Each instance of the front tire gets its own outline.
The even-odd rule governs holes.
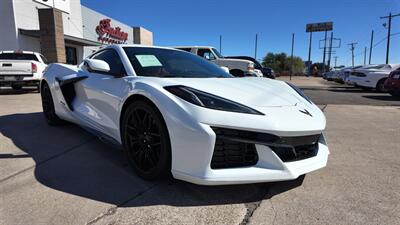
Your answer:
[[[45,81],[44,84],[42,86],[41,92],[42,106],[44,115],[48,124],[53,126],[60,125],[64,123],[64,121],[62,120],[56,115],[55,110],[54,104],[50,89],[47,83]]]
[[[125,111],[121,125],[121,136],[124,149],[129,163],[135,172],[141,177],[147,180],[153,180],[168,176],[171,171],[171,151],[169,135],[167,128],[160,112],[152,105],[144,101],[136,101],[131,104],[128,107]]]

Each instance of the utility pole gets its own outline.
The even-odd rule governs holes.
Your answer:
[[[308,64],[309,62],[308,69],[308,74],[311,75],[311,52],[312,46],[311,48],[312,44],[312,33],[314,32],[310,32],[309,48],[308,59]]]
[[[353,42],[348,44],[350,47],[351,45],[350,49],[352,53],[352,67],[354,67],[354,54],[355,46],[357,43],[356,42]]]
[[[293,32],[292,37],[292,41],[291,56],[291,66],[290,81],[293,73],[293,59],[294,45],[294,39],[295,35]]]
[[[333,40],[333,32],[331,32],[330,43],[329,47],[328,60],[328,70],[330,69],[331,61],[332,48]]]
[[[389,16],[380,17],[381,19],[385,19],[388,18],[388,30],[387,43],[386,60],[386,64],[390,63],[389,62],[389,54],[390,44],[391,28],[391,24],[392,18],[399,16],[400,16],[400,14],[397,14],[393,15],[390,13],[389,12]]]
[[[326,68],[325,64],[326,50],[326,45],[327,35],[327,31],[325,30],[324,40],[324,44],[323,57],[323,72],[325,72],[325,66]]]
[[[220,35],[219,38],[219,51],[222,55],[222,35]]]
[[[255,41],[255,54],[254,58],[257,59],[257,50],[258,38],[258,34],[256,34]]]
[[[369,64],[371,64],[372,51],[373,47],[373,42],[374,34],[374,30],[372,30],[371,35],[370,49],[369,54]]]
[[[365,47],[364,52],[364,65],[366,65],[366,57],[367,51],[367,47]]]

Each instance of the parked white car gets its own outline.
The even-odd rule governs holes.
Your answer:
[[[47,61],[45,57],[39,53],[35,52],[25,51],[0,51],[0,86],[10,86],[14,89],[20,89],[24,86],[39,86],[39,83],[43,76],[43,72],[47,66]]]
[[[276,80],[254,77],[236,78],[223,70],[218,66],[190,53],[170,48],[152,47],[133,45],[110,45],[89,56],[79,67],[60,64],[51,64],[47,70],[41,83],[41,93],[44,115],[50,125],[61,125],[63,120],[75,123],[108,141],[121,146],[126,154],[127,160],[138,175],[146,179],[155,179],[172,173],[173,177],[198,184],[213,185],[251,183],[297,179],[298,176],[326,167],[329,151],[323,132],[327,122],[322,111],[303,94],[301,90],[291,84]]]
[[[376,65],[368,67],[362,67],[352,71],[347,79],[347,83],[364,88],[369,88],[374,89],[379,92],[385,92],[384,84],[390,73],[391,72],[399,68],[400,68],[400,64],[384,64],[380,65]]]
[[[174,48],[186,51],[194,54],[204,58],[220,66],[229,68],[229,73],[237,77],[252,76],[263,77],[262,71],[255,68],[254,64],[251,60],[224,58],[218,51],[218,50],[213,47],[209,46],[177,46],[172,48]]]

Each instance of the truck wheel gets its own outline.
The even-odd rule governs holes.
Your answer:
[[[244,72],[240,70],[236,69],[231,70],[229,71],[231,75],[235,76],[236,77],[244,77]]]
[[[17,90],[21,90],[22,89],[22,85],[18,84],[13,84],[11,85],[12,89]]]

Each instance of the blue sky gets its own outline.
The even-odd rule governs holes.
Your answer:
[[[392,13],[400,13],[400,0],[259,0],[236,1],[232,0],[206,0],[200,1],[180,0],[81,0],[82,4],[111,17],[133,26],[142,26],[152,31],[154,36],[154,44],[162,46],[187,45],[212,45],[219,49],[219,36],[222,35],[222,55],[245,55],[254,56],[254,50],[255,34],[258,33],[258,45],[257,58],[261,58],[268,52],[284,52],[290,54],[291,42],[291,34],[295,33],[295,54],[307,61],[308,53],[309,34],[304,31],[306,23],[334,21],[334,36],[342,39],[342,46],[335,51],[338,58],[338,64],[351,65],[351,53],[347,44],[351,42],[357,42],[355,53],[355,64],[362,64],[364,56],[364,46],[369,48],[371,29],[375,30],[374,42],[377,43],[387,37],[387,30],[381,25],[388,21],[378,18]],[[392,20],[392,34],[399,33],[391,38],[390,63],[400,63],[400,15]],[[313,62],[322,61],[322,50],[318,49],[319,40],[324,38],[324,33],[313,33],[312,58]],[[386,39],[373,49],[372,63],[384,63],[386,54]]]

